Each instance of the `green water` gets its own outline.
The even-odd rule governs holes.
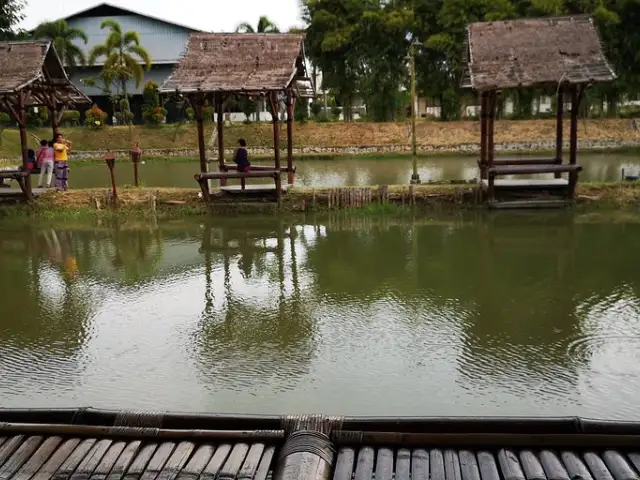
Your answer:
[[[608,418],[640,419],[640,249],[640,219],[561,213],[505,213],[490,215],[484,213],[440,218],[321,217],[209,219],[195,222],[46,225],[0,226],[0,405],[7,407],[47,407],[84,406],[220,412],[289,413],[311,412],[384,415],[583,415]]]
[[[364,157],[341,158],[333,160],[307,160],[297,161],[296,185],[316,187],[330,186],[329,187],[403,184],[408,183],[412,173],[411,157],[406,155],[401,157],[384,157],[380,158]],[[187,161],[169,161],[153,159],[146,159],[145,164],[140,166],[140,181],[147,186],[164,187],[198,187],[192,176],[200,170],[197,160]],[[628,173],[637,174],[640,169],[640,156],[635,154],[609,153],[580,155],[579,160],[584,169],[580,177],[582,181],[617,181],[621,179],[621,170],[625,169]],[[418,158],[419,175],[422,181],[472,180],[478,176],[477,158],[473,156],[432,156]],[[87,188],[106,187],[110,185],[109,172],[104,162],[97,160],[93,164],[80,163],[73,166],[70,175],[70,183],[73,188]],[[120,185],[133,184],[133,167],[130,162],[116,165],[116,180]],[[267,182],[271,180],[254,179],[250,182]],[[257,163],[265,164],[265,160]]]

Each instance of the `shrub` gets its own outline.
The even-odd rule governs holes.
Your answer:
[[[30,127],[41,127],[46,124],[49,117],[48,114],[48,110],[45,108],[41,108],[37,111],[32,108],[27,110],[27,125]]]
[[[301,98],[295,103],[294,110],[294,119],[298,122],[303,123],[307,121],[309,117],[309,107],[307,99]]]
[[[76,110],[67,110],[63,112],[61,121],[63,125],[67,126],[72,125],[79,125],[80,117],[80,112]]]
[[[142,117],[145,122],[149,125],[157,126],[163,123],[167,114],[167,110],[160,105],[158,84],[150,80],[144,85],[143,95],[144,101]]]
[[[325,123],[331,121],[331,120],[325,111],[323,111],[316,117],[316,121],[320,123]]]
[[[334,120],[338,120],[342,111],[342,110],[339,106],[335,105],[333,105],[330,110],[331,112],[331,116]]]
[[[3,143],[2,140],[2,135],[5,128],[10,124],[12,120],[10,116],[6,113],[4,112],[0,112],[0,145],[1,147]]]
[[[310,105],[310,109],[312,117],[315,119],[317,119],[323,109],[323,105],[320,101],[314,100]]]
[[[103,127],[107,119],[107,113],[101,110],[95,103],[90,109],[85,112],[85,125],[91,128],[98,129]]]

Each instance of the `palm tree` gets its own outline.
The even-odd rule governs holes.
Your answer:
[[[130,115],[127,86],[127,81],[132,78],[136,80],[136,87],[140,86],[144,78],[144,69],[148,71],[151,67],[151,57],[147,50],[140,45],[140,38],[138,32],[134,31],[123,32],[119,23],[110,19],[102,21],[101,29],[109,28],[110,32],[104,44],[95,46],[91,51],[89,57],[89,64],[93,65],[98,58],[105,57],[103,68],[103,76],[120,83],[125,111]],[[131,118],[126,118],[127,124]]]
[[[256,28],[253,27],[250,23],[244,22],[237,26],[236,31],[238,33],[281,33],[275,23],[265,16],[260,16]],[[263,102],[262,98],[259,98],[256,103],[256,121],[260,122],[260,113],[263,109]]]
[[[34,38],[39,39],[47,39],[52,41],[56,51],[60,58],[66,66],[72,68],[78,65],[84,65],[86,61],[83,51],[73,42],[79,40],[85,44],[89,41],[86,34],[83,30],[76,28],[70,28],[67,22],[63,19],[57,21],[41,23],[34,31]]]
[[[261,16],[255,29],[251,24],[247,23],[242,23],[236,28],[236,32],[241,33],[279,33],[279,30],[275,23],[272,22],[269,18],[265,16]]]

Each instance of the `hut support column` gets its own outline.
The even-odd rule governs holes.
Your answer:
[[[293,169],[293,130],[294,112],[295,98],[292,92],[288,92],[287,95],[287,161],[288,183],[289,185],[293,185],[295,177]]]
[[[480,114],[481,122],[481,131],[480,148],[481,148],[479,165],[480,169],[480,179],[487,179],[487,125],[488,95],[484,91],[481,95],[481,110]]]
[[[17,105],[13,104],[8,98],[6,103],[14,116],[19,127],[22,157],[22,166],[25,174],[24,178],[20,180],[20,185],[27,201],[32,200],[32,192],[30,175],[28,167],[28,144],[25,106],[27,102],[26,95],[22,90],[17,95]]]
[[[273,130],[274,152],[274,167],[276,174],[275,182],[276,186],[276,194],[278,205],[281,206],[282,188],[281,168],[280,157],[280,134],[278,108],[278,97],[276,92],[271,92],[270,97],[271,112],[272,118]]]
[[[215,98],[217,125],[217,135],[218,157],[218,165],[220,173],[226,171],[224,156],[224,120],[223,99],[221,94],[217,94]],[[228,181],[222,177],[220,180],[220,186],[226,186]]]
[[[570,136],[570,144],[569,163],[572,165],[576,165],[577,161],[577,132],[579,108],[584,92],[584,86],[574,86],[571,91],[571,113]],[[572,197],[577,183],[578,176],[578,172],[569,172],[569,192]]]
[[[201,174],[207,172],[206,150],[204,136],[204,98],[200,95],[191,98],[192,105],[194,109],[197,125],[198,145]],[[205,200],[208,196],[209,192],[209,184],[207,180],[203,185]]]
[[[563,85],[559,85],[557,93],[556,110],[557,108],[556,117],[556,164],[561,165],[563,162],[563,133],[564,99],[564,90]],[[554,178],[561,178],[561,173],[556,173]]]
[[[487,104],[488,103],[487,133],[486,158],[486,166],[488,178],[488,195],[489,201],[495,200],[495,177],[490,174],[489,169],[493,167],[494,157],[494,123],[497,92],[493,91],[488,94]]]

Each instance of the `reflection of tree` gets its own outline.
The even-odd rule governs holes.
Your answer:
[[[296,231],[292,228],[287,236],[282,222],[278,222],[275,229],[258,226],[214,229],[206,226],[201,250],[205,258],[206,291],[201,330],[198,335],[199,353],[198,362],[203,374],[216,382],[223,382],[234,386],[246,383],[271,385],[280,389],[293,387],[296,379],[307,372],[307,365],[315,347],[312,340],[313,324],[310,312],[306,309],[301,295],[295,255]],[[213,256],[221,257],[223,269],[222,292],[218,301],[214,297]],[[292,260],[290,264],[293,291],[289,296],[285,291],[286,262],[285,242],[288,236]],[[258,293],[265,293],[267,297],[256,301],[252,299]],[[242,280],[235,280],[234,271],[241,274]]]

